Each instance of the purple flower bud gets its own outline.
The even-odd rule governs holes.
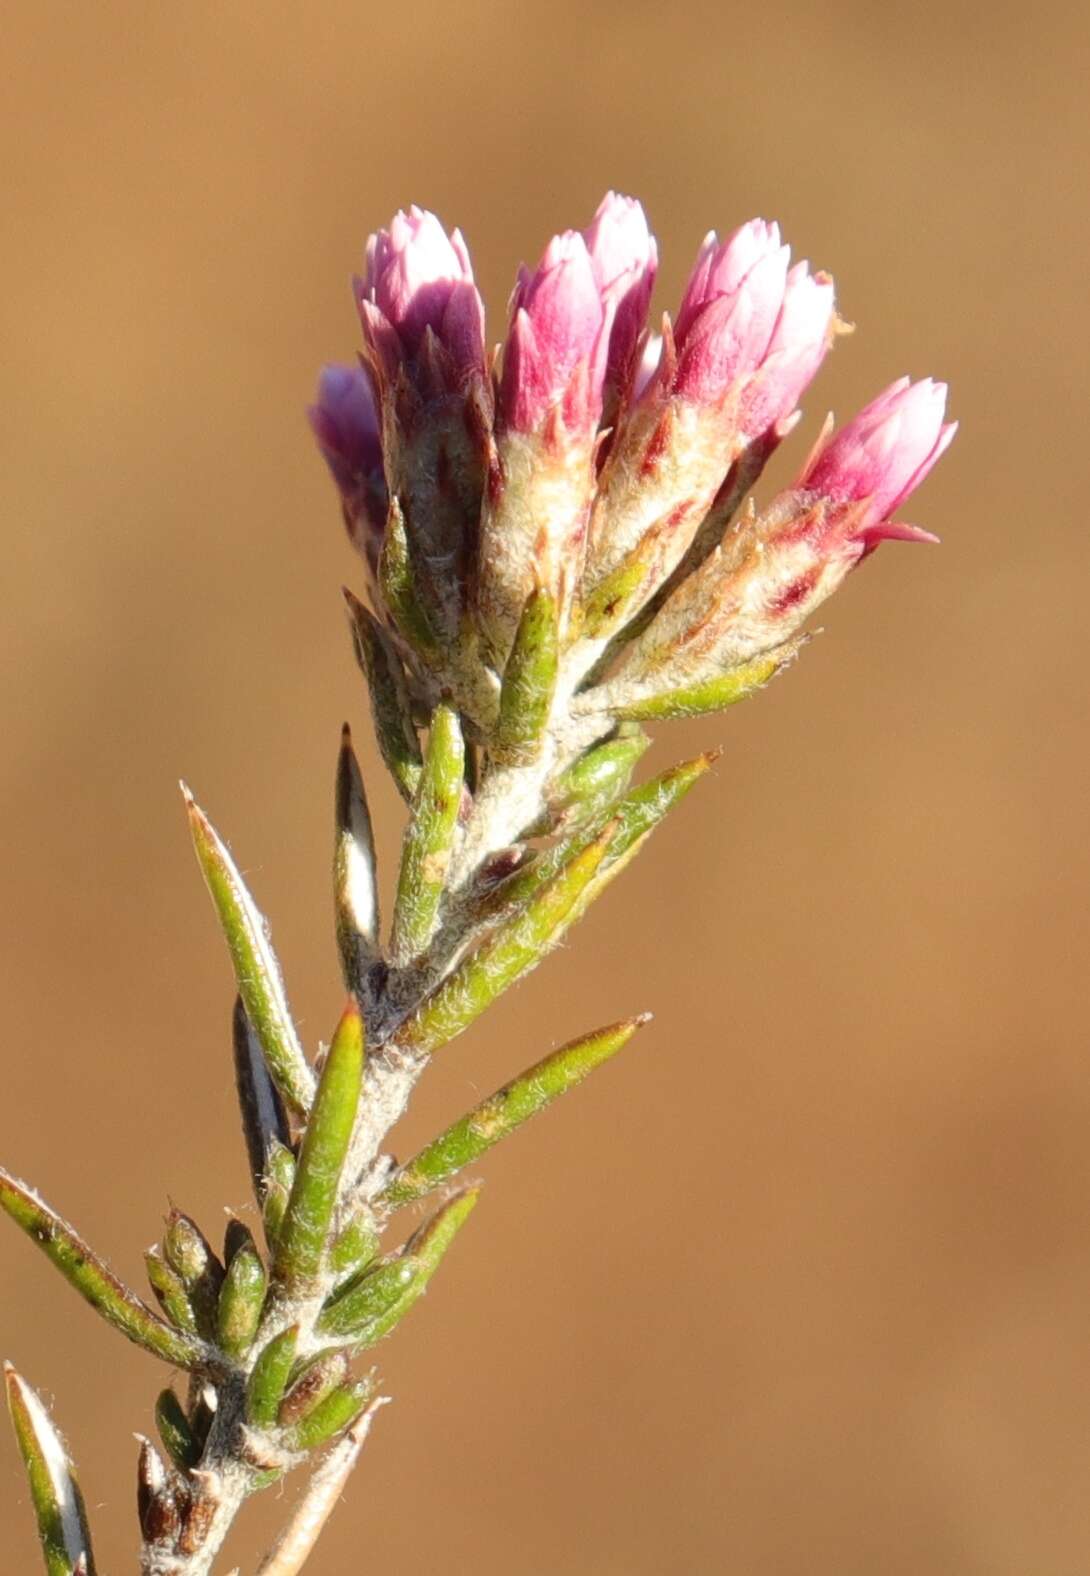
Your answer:
[[[674,333],[678,362],[673,386],[676,393],[696,403],[711,404],[722,401],[740,379],[755,371],[768,351],[784,302],[789,249],[780,244],[779,226],[754,219],[720,246],[713,233],[706,238],[693,270],[678,315]]]
[[[447,351],[458,371],[484,366],[483,305],[474,283],[468,251],[458,229],[448,236],[436,215],[414,206],[395,215],[388,228],[371,236],[367,244],[365,274],[357,286],[365,333],[373,345],[382,346],[389,361],[390,351],[383,341],[385,324],[394,330],[404,353],[411,357],[419,352],[426,330],[430,329]]]
[[[954,438],[957,423],[943,424],[948,386],[927,378],[913,385],[906,376],[893,383],[833,437],[810,461],[798,486],[834,503],[859,505],[854,534],[869,550],[884,538],[935,540],[927,533],[891,521],[892,514],[923,481]]]
[[[649,229],[641,203],[610,191],[599,206],[591,225],[583,232],[600,293],[614,304],[614,316],[607,357],[606,380],[614,389],[624,390],[631,371],[633,358],[645,324],[658,263],[657,244]]]
[[[515,290],[511,328],[505,349],[499,406],[506,429],[524,433],[541,432],[550,413],[556,410],[569,432],[587,435],[594,432],[601,412],[603,381],[614,305],[602,297],[586,242],[578,232],[570,231],[552,238],[535,273],[523,270]]]
[[[369,379],[358,366],[328,365],[321,370],[316,401],[308,410],[308,416],[321,451],[340,490],[354,535],[357,522],[364,520],[380,534],[385,523],[386,497],[378,416]]]

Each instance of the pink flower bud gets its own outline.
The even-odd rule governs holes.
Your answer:
[[[822,272],[811,276],[806,262],[800,262],[788,272],[781,310],[766,353],[742,397],[738,421],[747,438],[754,438],[791,418],[802,395],[817,372],[830,345],[833,316],[834,290],[832,278]]]
[[[657,244],[649,229],[641,203],[610,191],[599,206],[591,225],[583,232],[600,293],[614,304],[614,317],[607,358],[606,379],[614,388],[624,389],[637,345],[644,327],[658,263]]]
[[[689,280],[674,330],[678,361],[674,382],[674,391],[697,404],[719,403],[739,380],[756,370],[766,355],[784,302],[789,250],[780,244],[779,226],[754,219],[720,246],[714,234],[707,236]]]
[[[316,402],[308,410],[308,416],[320,449],[348,508],[364,510],[381,530],[385,519],[385,488],[379,422],[369,379],[358,366],[328,365],[321,371]]]
[[[536,272],[522,272],[513,299],[513,320],[505,349],[500,406],[507,429],[527,433],[541,430],[550,411],[557,410],[570,432],[592,434],[600,415],[606,354],[613,317],[612,304],[603,301],[587,246],[580,233],[569,231],[552,239]]]
[[[861,506],[854,534],[869,550],[884,538],[935,540],[928,534],[890,521],[893,513],[925,478],[952,441],[958,424],[943,424],[948,386],[927,378],[913,385],[906,376],[893,383],[833,437],[810,461],[798,486],[831,501]]]
[[[395,330],[404,352],[412,357],[418,352],[426,330],[430,328],[460,370],[484,365],[483,310],[465,243],[458,229],[447,235],[436,215],[414,206],[395,215],[388,228],[371,236],[367,244],[365,274],[358,286],[365,331],[372,340],[381,338],[382,321],[375,322],[373,308]]]

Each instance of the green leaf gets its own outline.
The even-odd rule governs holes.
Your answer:
[[[177,1467],[185,1473],[198,1465],[201,1458],[201,1446],[194,1433],[184,1409],[172,1389],[167,1388],[158,1397],[155,1408],[156,1425],[165,1448]]]
[[[290,1131],[284,1106],[275,1084],[270,1076],[261,1043],[253,1029],[240,995],[235,1001],[232,1026],[233,1054],[236,1086],[251,1176],[258,1200],[270,1146],[274,1141],[286,1146],[290,1143]]]
[[[578,633],[586,639],[598,640],[606,638],[625,623],[628,611],[645,585],[657,545],[657,538],[649,536],[641,539],[624,560],[598,583],[585,599]]]
[[[283,1426],[295,1425],[307,1417],[335,1390],[347,1382],[349,1375],[349,1360],[342,1349],[324,1351],[310,1359],[294,1379],[279,1409],[278,1422]]]
[[[564,929],[578,918],[623,866],[622,862],[643,846],[643,840],[690,791],[719,756],[714,750],[668,769],[630,791],[607,808],[605,825],[595,823],[541,854],[485,896],[484,910],[499,913],[522,909],[535,900],[548,883],[554,881],[580,850],[593,846],[592,839],[605,839],[604,857],[573,906]]]
[[[255,1362],[247,1384],[246,1412],[249,1422],[256,1427],[269,1427],[275,1423],[291,1371],[294,1365],[300,1327],[294,1324],[272,1339],[264,1348]]]
[[[374,1344],[394,1328],[420,1297],[453,1240],[478,1201],[479,1186],[456,1193],[408,1242],[400,1254],[349,1282],[330,1299],[318,1320],[317,1329],[321,1335],[346,1338],[357,1351]]]
[[[95,1568],[85,1507],[72,1462],[60,1437],[38,1395],[7,1362],[4,1366],[8,1405],[18,1447],[24,1463],[48,1576],[74,1576],[78,1569],[95,1576]]]
[[[337,1279],[341,1279],[360,1270],[371,1262],[377,1253],[379,1238],[369,1210],[364,1210],[342,1227],[331,1246],[329,1258],[330,1270]]]
[[[579,852],[548,881],[537,888],[521,911],[501,923],[436,989],[396,1031],[397,1044],[418,1055],[428,1055],[458,1035],[504,991],[539,962],[558,939],[565,922],[583,890],[593,878],[606,851],[610,833],[606,833]]]
[[[577,712],[607,710],[619,718],[633,720],[664,720],[696,716],[720,710],[747,698],[765,685],[798,654],[802,641],[793,640],[747,663],[721,674],[649,694],[626,691],[623,676],[597,690],[592,690],[578,700],[574,708]]]
[[[240,1247],[229,1262],[218,1301],[217,1318],[217,1338],[220,1348],[230,1357],[241,1359],[249,1350],[258,1331],[267,1291],[267,1277],[265,1267],[252,1240]]]
[[[431,1193],[579,1082],[623,1047],[650,1018],[647,1013],[585,1035],[556,1050],[491,1095],[431,1143],[399,1171],[383,1191],[382,1201],[397,1208]]]
[[[457,713],[449,705],[440,704],[432,718],[423,770],[404,837],[390,948],[392,962],[403,966],[424,951],[435,930],[461,804],[465,757],[462,733]]]
[[[163,1245],[166,1260],[181,1280],[194,1313],[199,1333],[210,1340],[216,1337],[219,1298],[224,1278],[224,1268],[208,1241],[192,1219],[176,1209],[169,1213]]]
[[[105,1319],[129,1339],[170,1364],[187,1369],[202,1367],[211,1354],[196,1337],[172,1327],[157,1315],[110,1271],[80,1236],[32,1191],[0,1168],[0,1205],[40,1248],[71,1285]]]
[[[289,1148],[274,1141],[270,1148],[260,1194],[266,1240],[270,1251],[274,1251],[287,1209],[288,1202],[295,1179],[296,1167],[295,1156]]]
[[[350,1427],[360,1415],[373,1394],[374,1385],[370,1379],[363,1379],[334,1391],[287,1435],[287,1448],[304,1454],[315,1450]]]
[[[336,1030],[323,1067],[308,1126],[303,1137],[290,1197],[276,1244],[273,1273],[275,1282],[285,1291],[297,1296],[312,1288],[317,1280],[330,1233],[342,1170],[348,1151],[360,1099],[365,1056],[364,1029],[358,1005],[350,998]]]
[[[538,588],[527,598],[503,673],[498,722],[489,746],[494,759],[511,764],[525,764],[537,758],[549,719],[556,685],[558,662],[558,612],[555,600],[545,588]]]
[[[592,747],[576,760],[548,789],[550,811],[563,816],[565,829],[572,829],[603,819],[628,787],[633,770],[651,742],[648,736],[638,729]]]
[[[144,1255],[150,1285],[163,1311],[174,1326],[184,1331],[195,1332],[197,1327],[194,1311],[182,1280],[166,1262],[160,1249],[152,1247]]]
[[[403,797],[411,804],[422,768],[422,755],[412,716],[407,684],[401,660],[389,636],[366,606],[345,588],[344,594],[350,617],[357,661],[368,683],[376,737],[382,757]]]
[[[187,789],[183,787],[194,845],[231,954],[239,990],[249,1019],[263,1050],[268,1069],[286,1103],[300,1115],[306,1115],[313,1097],[315,1079],[301,1046],[289,1011],[281,971],[268,939],[267,926],[226,847]]]
[[[419,594],[403,512],[399,500],[393,496],[390,503],[378,569],[379,586],[384,604],[389,610],[398,629],[410,646],[433,667],[438,653],[436,639],[431,627],[424,602]]]
[[[366,970],[381,958],[376,861],[372,825],[361,773],[352,742],[348,723],[343,726],[336,776],[335,799],[335,835],[333,873],[336,934],[345,984],[349,990],[358,990]]]

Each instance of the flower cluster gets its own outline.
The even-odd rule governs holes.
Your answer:
[[[658,251],[639,202],[610,192],[586,229],[554,236],[536,267],[518,272],[504,346],[489,358],[482,306],[464,239],[418,208],[399,214],[367,244],[365,271],[354,287],[365,341],[360,366],[326,368],[311,419],[340,491],[350,534],[369,565],[374,610],[406,671],[408,685],[428,700],[449,693],[485,740],[497,724],[503,679],[531,604],[540,627],[543,597],[571,679],[564,703],[588,708],[593,693],[616,712],[664,715],[721,704],[756,660],[764,677],[790,655],[803,620],[882,539],[933,540],[894,516],[950,443],[955,427],[944,422],[945,385],[899,379],[838,432],[826,432],[793,485],[760,510],[740,508],[771,454],[800,418],[798,407],[839,329],[831,277],[791,258],[776,224],[754,219],[723,242],[710,233],[698,252],[676,316],[652,334],[647,322]]]

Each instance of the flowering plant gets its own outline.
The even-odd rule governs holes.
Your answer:
[[[336,769],[334,864],[335,929],[348,999],[329,1045],[310,1060],[296,1031],[266,925],[225,844],[186,790],[193,841],[235,968],[233,1047],[243,1131],[265,1244],[233,1217],[221,1250],[177,1209],[145,1259],[156,1308],[120,1282],[80,1236],[31,1189],[0,1172],[0,1203],[103,1318],[187,1378],[155,1403],[162,1448],[140,1442],[138,1506],[143,1576],[205,1576],[244,1500],[303,1464],[313,1470],[292,1520],[259,1571],[281,1576],[300,1571],[357,1458],[378,1405],[376,1374],[354,1369],[417,1302],[476,1202],[477,1185],[459,1180],[489,1149],[627,1044],[645,1015],[602,1028],[548,1054],[400,1164],[385,1146],[428,1062],[559,941],[712,764],[706,753],[632,787],[649,722],[716,711],[757,691],[798,655],[807,618],[884,539],[935,540],[898,513],[952,440],[943,384],[897,380],[838,432],[827,424],[793,484],[759,508],[749,496],[770,456],[800,420],[798,405],[839,331],[831,278],[791,259],[776,225],[757,220],[701,247],[676,316],[647,331],[658,251],[639,203],[609,193],[587,229],[554,237],[536,268],[519,271],[502,350],[488,354],[482,303],[462,236],[415,207],[371,238],[355,292],[364,341],[359,365],[325,368],[310,418],[362,565],[366,598],[346,593],[356,655],[367,681],[379,751],[408,808],[390,924],[382,931],[370,812],[347,726]],[[50,1576],[94,1576],[91,1537],[71,1460],[36,1393],[10,1368],[7,1391]],[[430,1199],[437,1207],[392,1248],[404,1210]]]

